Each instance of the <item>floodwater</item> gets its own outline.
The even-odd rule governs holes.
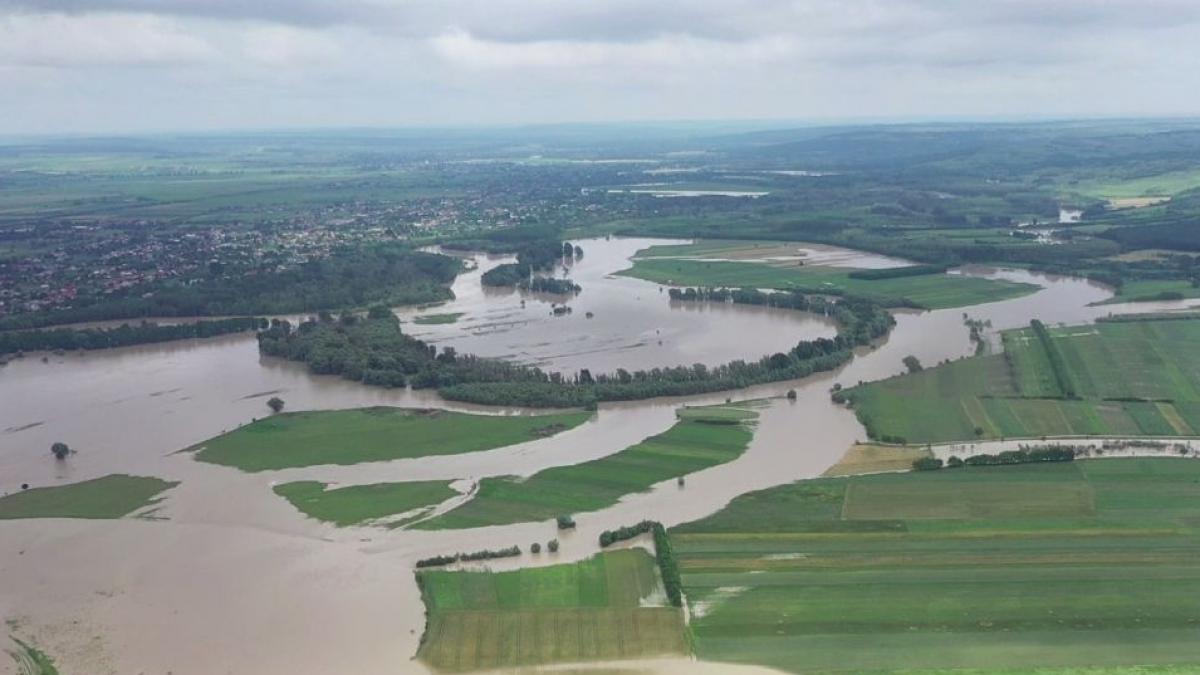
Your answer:
[[[752,445],[739,460],[690,475],[684,487],[669,481],[599,512],[577,515],[578,530],[562,536],[561,552],[492,562],[495,569],[566,562],[593,555],[599,531],[653,517],[669,525],[705,517],[742,493],[820,474],[865,434],[849,410],[830,403],[829,387],[899,374],[909,353],[928,365],[973,353],[962,314],[992,322],[992,330],[1023,326],[1033,317],[1049,322],[1085,322],[1113,312],[1173,309],[1181,304],[1090,307],[1112,293],[1091,282],[986,268],[969,268],[959,273],[1032,282],[1044,289],[1026,297],[964,309],[900,313],[892,335],[836,372],[729,393],[602,405],[592,421],[557,436],[475,454],[248,474],[195,461],[179,450],[266,413],[265,398],[279,394],[291,410],[386,405],[473,409],[443,402],[432,392],[389,391],[307,374],[301,366],[259,356],[253,338],[245,335],[62,356],[26,357],[0,370],[0,492],[125,472],[181,481],[152,519],[0,521],[0,614],[59,661],[62,673],[289,674],[426,672],[413,658],[425,621],[412,572],[413,561],[436,553],[527,544],[559,536],[551,521],[441,533],[331,527],[306,518],[269,490],[274,482],[311,478],[345,485],[397,480],[462,479],[464,483],[491,475],[520,474],[605,456],[670,427],[678,405],[767,398]],[[724,306],[674,306],[655,284],[613,276],[649,240],[579,241],[585,252],[571,274],[584,288],[567,317],[551,317],[544,298],[482,291],[476,284],[479,271],[496,262],[477,258],[480,269],[456,282],[457,301],[421,313],[465,312],[457,324],[405,327],[444,346],[525,360],[559,370],[637,368],[662,358],[673,364],[751,358],[833,330],[822,318],[765,309]],[[47,448],[60,439],[80,451],[64,464],[54,463]],[[638,672],[682,672],[690,662],[638,663]],[[794,387],[796,401],[781,397]]]

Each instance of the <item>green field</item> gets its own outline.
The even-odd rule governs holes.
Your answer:
[[[1191,436],[1200,434],[1200,319],[1109,322],[1049,329],[1078,398],[1064,398],[1044,346],[1029,329],[1004,332],[1004,354],[974,357],[850,389],[846,394],[873,438],[914,443],[942,442],[980,438],[1021,438],[1074,435]]]
[[[534,440],[576,427],[591,417],[585,412],[530,416],[477,415],[442,411],[377,407],[361,409],[286,413],[265,418],[194,446],[198,460],[239,468],[249,472],[326,464],[348,464],[480,451]]]
[[[980,468],[809,480],[745,495],[709,518],[671,531],[689,605],[696,655],[703,659],[760,664],[792,672],[939,672],[969,667],[985,672],[1089,672],[1088,667],[1120,669],[1134,665],[1157,666],[1145,672],[1175,672],[1169,667],[1200,666],[1200,461],[1167,458],[1089,460],[1066,463]]]
[[[440,671],[468,671],[561,662],[596,661],[686,653],[687,649],[681,611],[668,605],[653,558],[642,550],[632,549],[604,553],[578,563],[497,573],[432,571],[417,574],[429,619],[418,657]]]
[[[456,323],[465,313],[457,312],[459,313],[452,313],[430,314],[413,317],[412,322],[418,325],[439,325]]]
[[[364,524],[381,519],[436,505],[459,494],[449,486],[449,481],[434,481],[372,484],[329,489],[326,484],[315,481],[299,481],[274,486],[273,491],[286,499],[299,510],[310,517],[340,526]],[[402,524],[402,522],[387,523],[389,526]]]
[[[99,478],[65,485],[30,489],[0,497],[0,519],[51,518],[114,519],[123,517],[159,502],[161,493],[179,484],[152,477],[113,474]]]
[[[507,477],[482,479],[476,497],[439,516],[415,525],[417,529],[455,529],[546,520],[560,515],[594,511],[614,504],[623,496],[648,489],[654,484],[736,459],[744,452],[752,436],[752,424],[757,415],[752,409],[735,406],[713,406],[682,411],[681,419],[667,431],[607,457],[575,465],[550,468],[523,479]]]
[[[1182,299],[1200,297],[1200,288],[1187,280],[1131,280],[1125,282],[1118,290],[1114,297],[1100,304],[1114,304],[1126,302],[1146,302],[1169,299]]]
[[[1160,196],[1171,196],[1200,186],[1200,170],[1189,169],[1136,177],[1124,177],[1098,178],[1079,182],[1072,186],[1074,191],[1088,196],[1107,199],[1113,199]]]
[[[658,283],[680,286],[743,287],[801,290],[814,293],[846,293],[863,296],[886,304],[915,304],[925,308],[934,309],[974,305],[1022,296],[1038,290],[1034,285],[945,274],[934,274],[878,280],[855,279],[848,276],[852,270],[843,268],[787,266],[746,261],[709,261],[673,258],[637,258],[633,267],[620,273]]]

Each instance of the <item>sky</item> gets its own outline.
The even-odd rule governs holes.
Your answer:
[[[820,122],[921,119],[1187,116],[1200,114],[1200,0],[327,0],[0,0],[0,134],[111,133],[237,129],[486,125],[658,120],[771,119]]]

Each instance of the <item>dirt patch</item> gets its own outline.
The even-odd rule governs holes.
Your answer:
[[[924,447],[912,446],[893,446],[869,444],[857,444],[850,447],[839,461],[825,472],[823,476],[845,476],[896,471],[906,471],[911,469],[913,461],[920,458],[932,456],[931,452]]]

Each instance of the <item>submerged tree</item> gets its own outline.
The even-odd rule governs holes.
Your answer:
[[[60,442],[54,442],[51,447],[51,451],[57,460],[65,460],[71,452],[70,448],[67,444]]]
[[[271,408],[273,412],[278,413],[283,409],[285,404],[284,400],[278,397],[272,397],[267,401],[267,405]]]

